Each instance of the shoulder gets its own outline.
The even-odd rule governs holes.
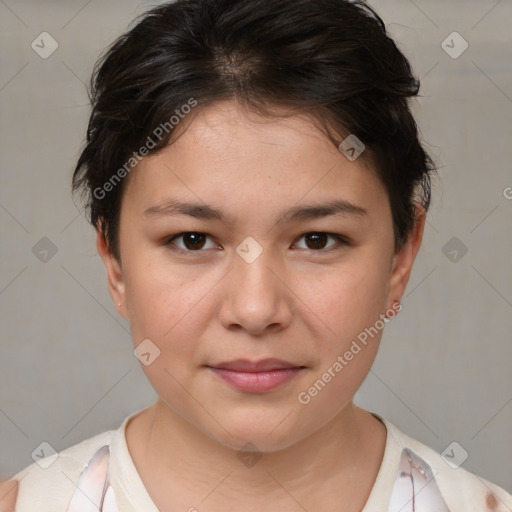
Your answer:
[[[18,480],[19,484],[16,512],[32,512],[36,510],[40,512],[65,512],[72,496],[81,473],[95,452],[105,445],[109,445],[116,431],[110,430],[92,437],[52,455],[43,456],[38,460],[20,471],[12,478]],[[41,454],[45,453],[43,448]]]
[[[390,422],[382,418],[385,423],[389,433],[403,450],[403,458],[408,458],[411,466],[418,468],[419,483],[426,488],[436,486],[449,511],[450,512],[510,512],[512,508],[512,495],[497,485],[461,467],[457,462],[461,462],[465,455],[462,446],[455,444],[443,452],[443,456],[428,446],[410,437],[402,432]],[[421,475],[424,475],[424,482],[421,481]],[[430,493],[424,491],[424,496]],[[397,480],[397,485],[401,476]]]

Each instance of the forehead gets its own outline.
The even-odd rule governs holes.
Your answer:
[[[246,194],[259,194],[262,201],[266,197],[272,200],[272,194],[279,187],[281,200],[296,203],[302,196],[343,190],[352,197],[364,195],[374,198],[385,193],[371,165],[371,161],[361,157],[354,161],[349,161],[337,148],[312,118],[304,114],[292,114],[284,109],[276,109],[267,117],[244,109],[235,101],[225,101],[201,108],[183,122],[174,140],[165,148],[156,154],[145,158],[132,173],[125,194],[147,208],[147,201],[165,200],[166,193],[178,188],[185,194],[199,199],[214,191],[221,202],[235,203],[234,191]]]
[[[215,103],[199,110],[194,120],[186,129],[189,133],[188,142],[199,141],[205,144],[220,142],[226,142],[235,137],[254,137],[254,142],[278,145],[289,145],[301,139],[309,139],[319,144],[325,144],[327,150],[328,142],[326,137],[315,124],[315,119],[304,113],[293,113],[283,107],[276,106],[270,107],[267,116],[243,107],[238,102],[229,100]]]
[[[321,117],[311,115],[305,112],[297,112],[280,105],[274,105],[267,107],[265,114],[257,112],[241,105],[236,100],[225,100],[197,109],[191,117],[180,126],[177,139],[172,145],[176,147],[175,152],[192,148],[197,150],[197,143],[205,150],[218,148],[220,146],[230,146],[230,152],[226,156],[236,150],[231,145],[234,140],[248,148],[258,145],[276,146],[276,152],[285,151],[291,156],[313,148],[316,153],[328,153],[335,157],[339,157],[339,151],[335,144],[328,137],[320,123]],[[371,169],[364,158],[360,158],[358,165]],[[271,152],[271,148],[266,148],[265,152]],[[341,141],[345,136],[339,136]],[[249,155],[248,151],[244,152]]]

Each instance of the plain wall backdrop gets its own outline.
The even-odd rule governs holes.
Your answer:
[[[355,398],[358,405],[385,416],[406,433],[441,452],[456,440],[456,457],[469,454],[462,466],[512,492],[512,129],[512,2],[492,0],[371,0],[371,5],[377,9],[422,81],[421,97],[413,106],[426,146],[440,167],[422,247],[403,301],[403,311],[386,329],[375,365]],[[2,335],[0,365],[0,476],[7,477],[33,462],[31,454],[45,441],[58,451],[101,432],[118,427],[124,417],[152,403],[156,398],[135,357],[127,321],[117,315],[107,290],[104,267],[96,251],[94,232],[73,203],[70,191],[71,175],[84,138],[90,109],[85,87],[99,53],[127,28],[130,21],[153,3],[134,0],[0,0],[1,65],[0,70],[0,144],[1,172],[0,205],[1,246],[0,299]]]

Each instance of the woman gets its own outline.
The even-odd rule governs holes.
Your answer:
[[[401,432],[385,418],[355,406],[352,400],[374,362],[383,329],[397,314],[420,245],[430,198],[430,175],[435,166],[422,146],[407,101],[420,89],[407,60],[387,34],[381,18],[364,3],[339,0],[180,0],[153,8],[110,48],[93,75],[93,108],[85,146],[74,172],[73,187],[86,195],[110,293],[120,315],[129,320],[137,358],[158,396],[156,403],[126,418],[118,430],[105,432],[61,452],[57,458],[29,466],[15,476],[19,483],[17,511],[74,511],[241,510],[408,511],[506,511],[512,508],[512,497],[505,490],[461,468],[456,469],[431,449]]]

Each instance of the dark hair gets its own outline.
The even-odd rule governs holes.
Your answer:
[[[361,158],[370,161],[386,189],[390,202],[397,250],[403,246],[413,227],[416,216],[415,200],[428,210],[430,202],[430,172],[435,170],[434,163],[422,146],[415,121],[409,109],[408,98],[418,95],[419,81],[413,74],[409,62],[388,35],[383,21],[366,2],[355,0],[177,0],[153,8],[135,20],[133,28],[118,38],[96,64],[91,79],[89,95],[93,108],[88,127],[86,143],[73,173],[73,192],[81,189],[86,196],[89,220],[106,238],[111,254],[120,259],[118,239],[119,218],[124,179],[140,154],[153,154],[172,141],[174,121],[196,105],[204,106],[220,100],[235,99],[242,105],[262,114],[272,116],[272,106],[286,107],[290,113],[305,113],[320,122],[330,140],[337,145],[352,133],[367,147]]]

